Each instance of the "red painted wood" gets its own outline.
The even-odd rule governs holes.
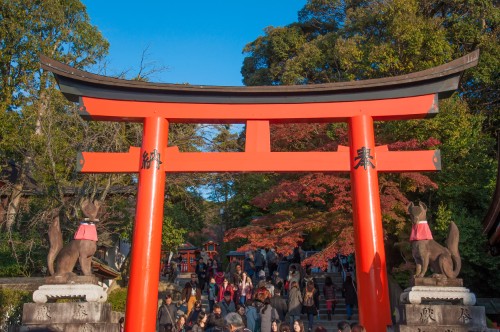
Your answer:
[[[375,150],[375,145],[373,125],[373,118],[362,114],[349,120],[349,135],[351,175],[351,183],[356,259],[356,272],[360,323],[366,327],[368,332],[386,331],[386,327],[391,324],[389,295],[382,224],[378,180],[379,157]],[[367,167],[361,166],[358,151],[363,148],[369,149],[369,155],[374,158],[367,160]]]
[[[161,241],[164,199],[165,179],[165,174],[164,166],[167,162],[160,151],[161,165],[156,161],[152,161],[149,168],[141,167],[139,174],[137,204],[132,244],[130,275],[127,297],[125,331],[130,332],[145,331],[156,331],[156,318],[161,252]],[[144,152],[149,155],[153,150],[163,151],[167,145],[168,135],[168,122],[164,119],[159,117],[145,118],[141,156]]]
[[[246,127],[246,131],[245,152],[271,152],[270,144],[270,128],[269,121],[264,120],[260,121],[257,120],[247,121]]]
[[[296,172],[306,171],[315,172],[350,171],[349,160],[349,149],[338,148],[342,152],[179,152],[177,148],[173,147],[165,150],[164,154],[169,163],[163,167],[167,173],[190,172]],[[378,172],[387,172],[435,171],[440,169],[439,150],[413,151],[379,151],[377,146]],[[87,173],[131,173],[139,171],[140,161],[140,152],[138,148],[131,148],[129,153],[108,153],[86,152],[82,153],[84,161],[80,172]],[[258,144],[248,149],[258,149]]]
[[[437,113],[438,108],[437,101],[437,93],[419,96],[381,100],[317,103],[283,104],[218,104],[186,103],[136,102],[132,101],[110,100],[86,97],[82,97],[84,108],[82,115],[90,116],[92,120],[139,122],[145,117],[154,116],[164,117],[170,122],[193,123],[245,123],[250,120],[268,120],[274,123],[285,122],[324,122],[347,121],[348,118],[364,114],[371,116],[375,120],[387,120],[421,118]]]

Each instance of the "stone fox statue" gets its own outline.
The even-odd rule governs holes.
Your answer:
[[[97,247],[96,245],[97,237],[95,240],[83,239],[74,239],[63,247],[62,232],[61,234],[59,214],[53,216],[52,221],[49,227],[49,237],[50,247],[47,259],[48,269],[51,276],[70,277],[77,261],[79,261],[83,273],[86,277],[92,275],[91,261]],[[81,208],[84,215],[92,221],[96,221],[96,218],[100,205],[99,201],[90,202],[90,200],[84,200],[81,204]],[[56,264],[54,269],[54,260]]]
[[[426,215],[427,208],[425,204],[421,202],[416,207],[413,202],[409,204],[408,209],[412,222],[412,233],[410,239],[412,246],[412,253],[416,263],[416,270],[415,277],[424,277],[429,266],[434,273],[432,277],[439,277],[456,278],[460,272],[461,266],[461,260],[458,249],[459,235],[459,231],[456,225],[453,221],[450,223],[448,235],[446,243],[446,248],[433,240],[429,228],[427,224]]]

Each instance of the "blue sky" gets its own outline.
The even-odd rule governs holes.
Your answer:
[[[306,0],[263,0],[244,1],[240,0],[226,1],[197,1],[153,0],[149,1],[113,0],[81,0],[86,6],[92,24],[96,25],[110,43],[110,49],[106,74],[111,76],[129,70],[130,75],[137,73],[143,51],[147,49],[148,55],[147,60],[155,62],[157,66],[166,66],[169,70],[152,76],[151,81],[170,83],[188,83],[198,85],[242,85],[240,71],[244,56],[241,51],[245,45],[264,33],[263,29],[268,26],[283,26],[297,21],[297,12],[305,5]]]

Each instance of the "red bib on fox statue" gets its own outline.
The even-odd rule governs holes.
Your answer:
[[[97,241],[98,240],[97,235],[95,224],[92,223],[82,222],[76,232],[74,236],[75,241],[76,240],[88,240]]]
[[[431,240],[433,239],[431,231],[428,225],[427,221],[418,221],[417,223],[412,226],[412,230],[410,236],[410,241],[425,240]]]

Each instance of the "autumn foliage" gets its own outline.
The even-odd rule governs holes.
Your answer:
[[[281,175],[277,184],[253,198],[251,203],[266,215],[253,219],[248,226],[231,229],[225,233],[225,242],[240,239],[247,239],[246,243],[238,249],[242,251],[258,248],[275,247],[280,254],[289,255],[295,246],[303,243],[312,248],[321,249],[319,253],[308,258],[304,263],[325,268],[327,264],[327,259],[339,253],[347,254],[354,251],[350,178],[348,173],[310,173],[306,174]],[[426,175],[419,173],[402,173],[398,174],[379,174],[379,182],[384,228],[394,234],[405,236],[408,227],[405,209],[409,202],[408,193],[437,189],[437,185]],[[272,127],[273,150],[278,151],[335,151],[339,145],[347,145],[347,132],[345,127],[323,124],[295,124],[293,125],[277,125]],[[390,150],[410,150],[434,148],[440,143],[432,138],[422,142],[415,140],[395,142],[388,145]]]

